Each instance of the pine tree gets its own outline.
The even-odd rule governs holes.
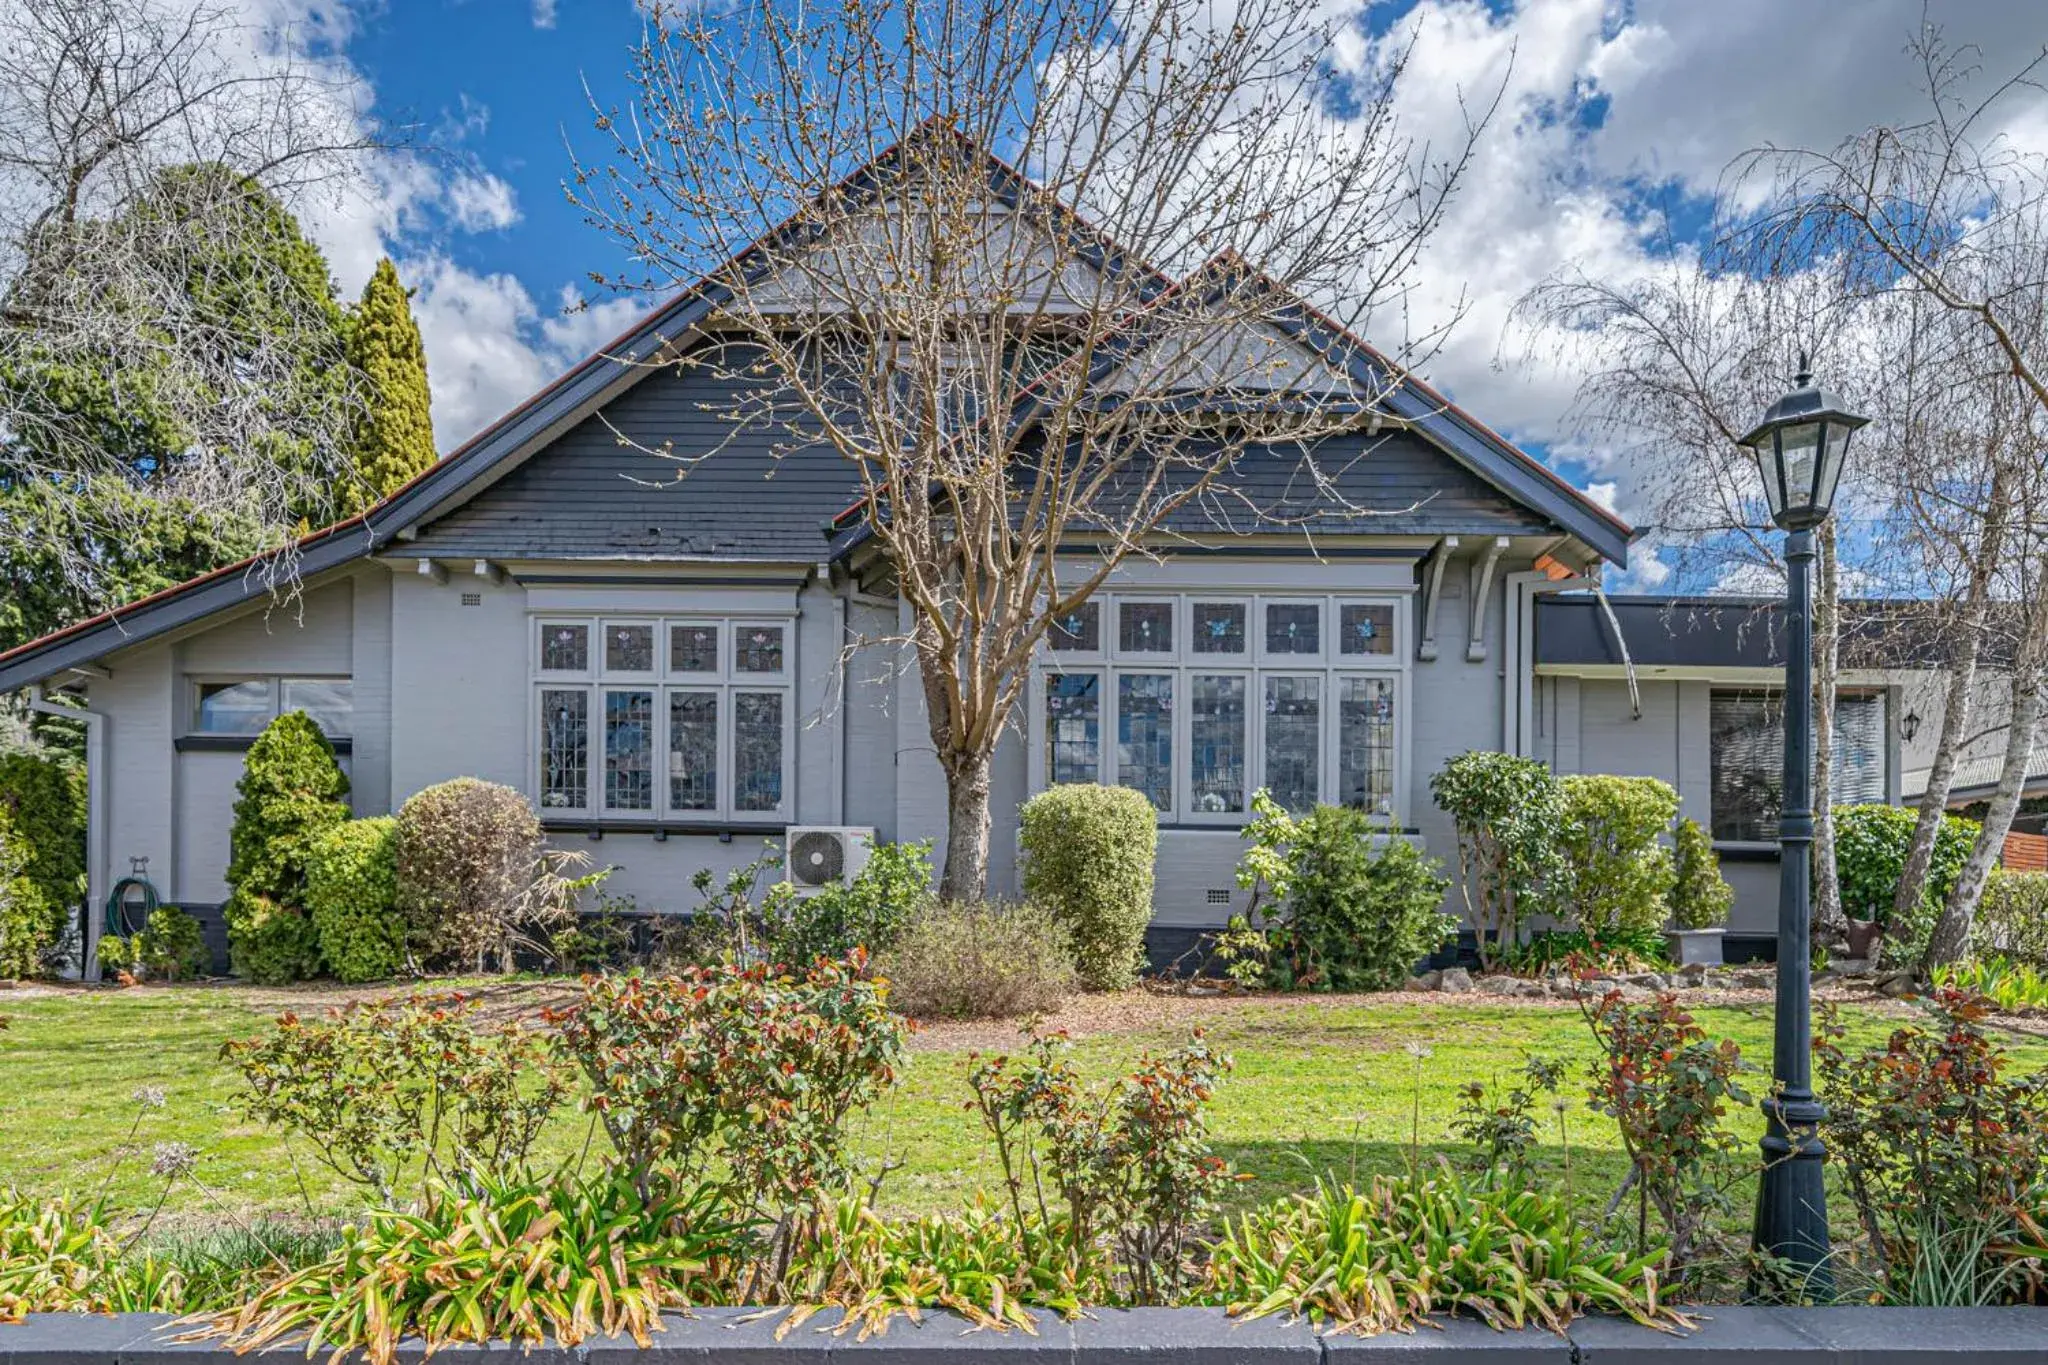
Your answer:
[[[355,439],[362,503],[386,496],[435,462],[426,361],[421,335],[410,310],[409,295],[389,257],[379,261],[351,321],[349,356],[362,382],[364,407],[358,419]]]

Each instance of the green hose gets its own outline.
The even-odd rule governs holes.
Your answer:
[[[129,876],[118,882],[112,889],[105,904],[102,936],[111,935],[127,938],[145,928],[148,918],[160,906],[160,898],[155,888],[145,876]],[[132,888],[139,888],[142,893],[138,917],[131,917],[128,913],[127,893]]]

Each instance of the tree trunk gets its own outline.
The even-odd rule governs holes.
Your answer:
[[[1846,920],[1842,910],[1834,851],[1832,783],[1834,723],[1839,662],[1839,579],[1834,524],[1824,522],[1817,535],[1818,578],[1813,643],[1814,705],[1814,833],[1812,859],[1814,897],[1811,937],[1815,945],[1833,943],[1846,934]]]
[[[1994,580],[2002,561],[2011,497],[2011,479],[2002,463],[1994,467],[1988,498],[1984,527],[1971,567],[1955,649],[1952,654],[1940,734],[1892,908],[1892,922],[1904,922],[1921,901],[1962,746],[1973,717],[1975,676],[1989,616]]]
[[[946,765],[948,819],[944,866],[940,886],[940,896],[947,901],[979,901],[987,895],[990,824],[990,760],[988,756],[954,755]]]
[[[1924,977],[1937,966],[1953,962],[1966,954],[1972,932],[1976,910],[1991,871],[1995,867],[2019,805],[2043,708],[2041,665],[2032,650],[2025,650],[2017,667],[2009,728],[1999,783],[1974,846],[1948,896],[1919,968]]]

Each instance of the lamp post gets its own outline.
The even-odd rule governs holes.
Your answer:
[[[1756,457],[1774,524],[1786,531],[1785,558],[1788,579],[1783,788],[1779,830],[1781,863],[1772,1094],[1761,1103],[1767,1124],[1753,1234],[1754,1248],[1786,1263],[1809,1291],[1822,1298],[1829,1283],[1829,1236],[1824,1179],[1825,1148],[1817,1132],[1827,1113],[1813,1094],[1811,1078],[1811,971],[1812,715],[1810,567],[1814,557],[1812,533],[1830,514],[1851,434],[1869,419],[1850,413],[1835,396],[1814,385],[1803,354],[1795,390],[1773,404],[1741,443]]]

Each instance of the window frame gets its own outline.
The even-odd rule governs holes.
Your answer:
[[[1104,649],[1097,651],[1039,649],[1034,657],[1026,728],[1029,789],[1037,793],[1052,783],[1047,678],[1069,673],[1096,676],[1102,697],[1095,781],[1118,786],[1123,676],[1173,674],[1172,761],[1172,809],[1157,812],[1162,828],[1237,829],[1249,822],[1251,793],[1268,786],[1265,688],[1268,677],[1311,677],[1318,680],[1317,801],[1338,802],[1341,743],[1339,704],[1348,678],[1360,676],[1384,680],[1392,686],[1393,771],[1389,813],[1365,811],[1373,821],[1405,829],[1411,797],[1412,595],[1395,589],[1352,592],[1249,592],[1207,587],[1147,587],[1143,589],[1098,591],[1089,599],[1101,613]],[[1242,679],[1245,691],[1244,810],[1201,812],[1195,805],[1194,679],[1212,676]],[[1157,603],[1175,598],[1175,648],[1170,652],[1132,653],[1118,649],[1121,603]],[[1386,654],[1344,655],[1329,635],[1344,606],[1355,604],[1390,607],[1392,647]],[[1318,653],[1272,655],[1265,648],[1265,610],[1268,605],[1315,606],[1318,614]],[[1195,652],[1195,607],[1212,603],[1244,607],[1246,618],[1245,649],[1235,652]]]
[[[611,825],[785,826],[795,818],[798,615],[756,611],[737,614],[710,612],[531,612],[526,772],[536,806],[544,819]],[[608,805],[605,776],[608,753],[604,704],[609,693],[645,692],[653,695],[648,740],[652,772],[652,804],[647,809]],[[781,697],[779,801],[773,810],[740,811],[735,767],[737,694],[770,692]],[[554,691],[581,691],[587,696],[586,779],[580,806],[543,806],[542,695]],[[714,801],[710,809],[677,807],[672,801],[672,697],[686,693],[711,694],[716,702]],[[548,670],[540,667],[546,630],[569,625],[587,627],[591,643],[585,670]],[[613,627],[649,625],[654,641],[651,670],[610,669],[606,638]],[[673,667],[672,634],[678,627],[711,627],[718,633],[715,669],[686,670]],[[782,631],[780,668],[751,673],[738,668],[741,631],[758,626]]]
[[[1722,750],[1713,743],[1712,720],[1714,698],[1726,696],[1762,700],[1775,711],[1780,741],[1772,746],[1772,752],[1782,754],[1784,689],[1781,685],[1757,684],[1715,684],[1708,687],[1709,755],[1707,827],[1714,847],[1742,853],[1779,849],[1780,838],[1725,838],[1716,833],[1720,822],[1716,805],[1718,790],[1713,760]],[[1891,734],[1893,706],[1890,690],[1884,686],[1838,686],[1835,693],[1837,709],[1843,700],[1874,701],[1880,709],[1880,733]],[[1879,782],[1888,801],[1892,788],[1894,755],[1888,741],[1879,748]],[[1834,805],[1833,792],[1813,794],[1816,807],[1822,800]],[[1781,795],[1777,813],[1781,819],[1783,807]]]
[[[216,740],[253,740],[283,713],[282,700],[287,684],[347,684],[350,688],[349,724],[344,732],[336,734],[322,730],[330,742],[353,742],[355,713],[353,691],[354,674],[322,674],[318,673],[262,674],[222,672],[185,674],[186,700],[177,734],[183,737]],[[235,686],[260,683],[267,689],[263,723],[254,730],[224,730],[207,728],[201,724],[201,704],[205,688]]]

